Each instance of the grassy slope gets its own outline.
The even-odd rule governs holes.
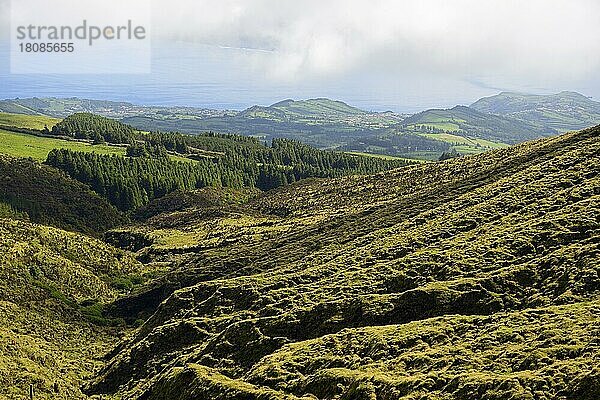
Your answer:
[[[399,122],[399,117],[381,113],[370,113],[351,106],[343,102],[322,98],[317,99],[299,100],[285,100],[274,104],[268,107],[254,106],[240,113],[240,116],[251,118],[262,118],[282,122],[286,121],[310,125],[331,124],[340,123],[344,125],[354,126],[366,128],[379,128]]]
[[[4,154],[16,157],[29,157],[41,161],[45,161],[49,152],[54,149],[66,149],[74,151],[93,152],[101,154],[106,154],[125,155],[125,147],[105,144],[95,145],[87,142],[61,139],[49,137],[42,137],[30,134],[16,132],[0,129],[0,154]],[[38,130],[42,129],[46,126],[51,127],[61,120],[44,116],[37,116],[17,114],[0,113],[0,126]],[[174,161],[196,162],[188,158],[170,154],[170,158]]]
[[[416,129],[422,125],[444,130],[448,133],[470,138],[483,139],[497,143],[505,143],[512,144],[545,136],[555,133],[552,129],[539,126],[530,122],[502,116],[484,113],[468,107],[458,106],[451,109],[441,110],[435,109],[423,111],[408,118],[402,122],[402,129],[409,131]]]
[[[31,107],[12,100],[2,100],[0,103],[0,110],[4,113],[18,114],[29,115],[37,115],[45,117],[44,113],[40,112],[36,107]]]
[[[599,394],[598,385],[592,382],[600,377],[600,370],[590,365],[592,354],[590,346],[598,332],[600,305],[598,301],[572,305],[543,308],[492,316],[448,316],[400,325],[351,329],[316,339],[289,345],[260,361],[253,369],[247,379],[255,384],[279,387],[288,392],[316,394],[319,398],[327,398],[342,393],[357,399],[414,397],[443,398],[453,390],[457,398],[538,398],[564,395],[573,398],[593,398]],[[573,375],[582,377],[571,381]]]
[[[168,393],[200,393],[211,398],[281,398],[312,394],[320,398],[472,398],[501,399],[509,392],[515,398],[596,398],[598,394],[598,344],[590,339],[597,328],[599,281],[600,183],[597,172],[600,144],[598,128],[442,163],[425,164],[368,177],[304,181],[237,206],[186,210],[153,218],[148,225],[115,232],[115,236],[139,235],[148,239],[138,250],[142,259],[173,264],[172,272],[137,294],[116,303],[114,313],[135,318],[149,299],[156,305],[176,289],[131,339],[118,345],[113,358],[91,387],[94,392],[110,393],[126,382],[139,386],[130,393],[143,398],[163,398]]]
[[[83,380],[89,377],[101,364],[101,357],[109,346],[115,343],[121,333],[120,329],[96,326],[89,321],[99,321],[97,302],[107,302],[115,298],[119,292],[114,283],[116,278],[126,276],[139,270],[139,265],[129,256],[96,240],[56,229],[12,220],[0,219],[0,398],[29,399],[29,386],[33,386],[35,399],[74,399],[85,398],[80,389]]]
[[[426,160],[413,159],[387,155],[380,154],[376,154],[361,152],[348,151],[344,151],[345,153],[357,155],[362,156],[366,156],[375,158],[379,158],[389,160],[404,160],[414,162],[426,162]]]
[[[64,140],[50,137],[43,137],[0,129],[0,153],[16,157],[30,157],[41,161],[45,160],[49,152],[53,149],[60,148],[69,149],[75,151],[97,152],[103,154],[115,154],[124,155],[125,149],[121,147],[102,145],[92,145],[88,143],[77,141]],[[41,130],[46,126],[50,128],[60,122],[60,119],[43,116],[4,113],[0,113],[0,126],[36,130]]]
[[[14,113],[32,115],[52,115],[65,117],[75,112],[99,112],[108,109],[118,109],[122,107],[128,108],[133,106],[129,103],[73,98],[51,98],[29,98],[9,100],[0,100],[0,111]]]
[[[458,146],[462,145],[469,146],[480,146],[489,149],[504,148],[508,147],[508,145],[501,143],[494,142],[483,139],[464,137],[451,134],[447,133],[441,133],[439,134],[420,134],[423,136],[430,138],[447,142]]]
[[[492,149],[505,148],[509,146],[508,144],[495,142],[479,138],[459,136],[450,133],[426,134],[421,133],[420,135],[431,139],[438,140],[452,144],[452,148],[463,155],[472,154],[476,154],[488,151]]]
[[[330,115],[343,116],[364,114],[365,112],[340,101],[335,101],[328,99],[320,98],[322,99],[314,99],[294,101],[292,100],[285,100],[272,105],[271,107],[283,111],[287,114],[296,116],[298,118],[313,115],[317,116],[322,115]]]
[[[57,123],[60,122],[60,119],[44,116],[42,116],[4,113],[0,113],[0,125],[5,126],[26,128],[29,129],[41,130],[46,126],[50,128]]]
[[[112,154],[125,155],[125,148],[121,147],[105,145],[92,145],[89,143],[37,136],[0,130],[0,153],[18,157],[30,157],[42,161],[46,160],[48,153],[53,149],[67,149],[75,151],[94,152],[101,154]]]

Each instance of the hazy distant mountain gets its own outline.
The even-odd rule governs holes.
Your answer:
[[[479,138],[496,142],[511,144],[557,133],[554,129],[542,126],[526,121],[504,116],[481,112],[467,106],[456,106],[450,109],[430,109],[414,115],[404,120],[399,129],[403,131],[413,131],[436,134],[449,133],[457,136]]]
[[[336,101],[324,98],[301,100],[297,101],[289,99],[276,103],[268,107],[255,106],[243,111],[240,115],[251,118],[272,116],[276,118],[282,118],[288,121],[304,119],[318,119],[345,118],[352,116],[372,114],[349,105],[340,101]]]
[[[8,99],[0,101],[0,111],[4,112],[24,114],[41,114],[56,117],[65,117],[76,112],[88,112],[99,113],[103,111],[112,110],[123,112],[134,107],[132,103],[74,98],[32,98],[20,99]]]
[[[559,131],[565,131],[579,129],[600,123],[600,103],[593,100],[577,92],[564,91],[557,94],[547,95],[538,95],[504,92],[494,96],[482,98],[470,106],[478,111],[517,118],[537,125],[550,127]]]
[[[397,114],[392,112],[373,112],[365,111],[342,102],[325,98],[316,98],[318,99],[298,100],[284,100],[267,107],[261,106],[253,106],[239,113],[238,117],[253,119],[266,119],[281,122],[290,122],[310,124],[344,124],[350,126],[355,126],[361,128],[382,128],[398,122],[404,119],[406,115]]]
[[[189,117],[205,118],[218,116],[231,115],[237,113],[231,111],[179,106],[141,106],[126,102],[119,102],[111,101],[74,98],[52,98],[45,98],[6,99],[0,101],[0,112],[34,115],[44,115],[61,118],[80,112],[92,113],[112,118],[119,119],[136,116],[150,117],[159,119]]]

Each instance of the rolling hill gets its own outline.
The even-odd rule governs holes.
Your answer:
[[[474,103],[470,107],[482,112],[507,116],[525,121],[540,126],[546,126],[561,132],[571,130],[579,129],[600,123],[600,103],[576,92],[563,91],[559,93],[550,95],[538,95],[504,92],[494,96],[483,98]]]
[[[96,236],[115,226],[122,224],[125,220],[124,216],[120,213],[104,199],[92,192],[90,188],[74,180],[57,170],[30,159],[10,157],[0,154],[0,204],[4,204],[21,213],[24,218],[35,222]]]
[[[45,162],[43,167],[30,160],[8,158],[3,173],[8,175],[11,167],[15,168],[14,174],[17,179],[6,178],[7,187],[0,186],[0,201],[4,199],[15,212],[29,214],[34,221],[85,232],[91,234],[102,232],[119,223],[104,212],[99,212],[86,222],[83,217],[86,205],[93,213],[99,211],[93,197],[77,196],[78,191],[73,188],[74,181],[59,173],[57,169],[83,184],[80,189],[90,189],[124,213],[133,214],[138,208],[177,190],[192,190],[208,186],[238,189],[247,188],[267,190],[313,176],[328,177],[378,172],[409,164],[410,160],[388,157],[371,157],[363,155],[319,150],[298,142],[284,139],[274,139],[269,146],[255,138],[245,136],[208,133],[196,135],[185,135],[174,132],[141,132],[116,120],[89,113],[77,113],[58,121],[50,128],[45,117],[0,113],[0,120],[11,124],[0,130],[0,155],[34,158]],[[65,208],[65,200],[70,194],[78,198],[77,210]],[[54,219],[47,207],[50,203],[59,210]],[[31,165],[27,176],[21,173],[25,165]],[[49,182],[65,190],[46,187]],[[85,223],[96,224],[104,217],[105,222],[91,227]]]
[[[513,144],[545,136],[549,136],[558,133],[554,130],[542,127],[538,125],[508,117],[480,112],[473,108],[462,106],[457,106],[450,109],[435,109],[423,111],[404,120],[398,129],[402,132],[418,132],[428,134],[430,138],[439,133],[448,133],[467,138],[483,139],[495,143]]]
[[[295,114],[300,116],[315,115],[338,115],[342,117],[350,115],[356,115],[365,114],[366,112],[355,107],[350,106],[342,101],[337,101],[325,98],[315,98],[317,99],[301,100],[297,100],[287,99],[274,104],[270,107],[282,110],[289,114]]]
[[[234,203],[216,202],[204,207],[188,202],[189,207],[153,216],[147,221],[109,232],[110,240],[125,246],[133,243],[137,258],[149,264],[162,264],[169,272],[111,304],[109,315],[127,320],[146,319],[141,327],[112,350],[103,370],[87,386],[86,393],[135,399],[460,399],[469,398],[596,399],[600,394],[600,345],[597,340],[600,309],[600,174],[600,126],[459,159],[410,166],[373,175],[324,180],[307,180]]]
[[[179,106],[141,106],[127,102],[123,102],[77,98],[59,98],[53,97],[35,98],[21,98],[0,100],[0,112],[31,115],[48,116],[58,118],[63,118],[76,113],[92,113],[116,119],[121,119],[126,117],[139,116],[153,117],[159,119],[168,119],[179,118],[183,119],[196,118],[203,118],[236,114],[236,111],[226,110],[217,110],[202,108]]]
[[[189,107],[138,106],[130,103],[72,98],[31,98],[29,99],[9,99],[0,101],[0,111],[10,113],[40,115],[63,118],[75,113],[92,113],[120,120],[141,130],[179,131],[185,133],[200,133],[206,131],[252,135],[268,138],[277,137],[304,138],[306,143],[314,144],[320,147],[334,147],[340,143],[345,143],[347,136],[353,137],[400,121],[404,116],[390,112],[380,113],[365,112],[341,102],[322,98],[296,101],[286,100],[267,107],[255,106],[243,111],[217,110]]]
[[[402,120],[404,116],[390,112],[380,113],[363,111],[340,101],[321,98],[305,100],[285,100],[269,106],[254,106],[233,115],[196,119],[161,119],[146,117],[134,117],[123,119],[126,123],[144,130],[158,129],[163,130],[176,130],[187,133],[196,133],[204,131],[212,131],[248,135],[266,139],[281,137],[297,139],[320,148],[334,148],[349,142],[355,138],[372,136],[376,130],[390,126]]]
[[[272,119],[281,122],[301,122],[311,124],[323,123],[346,122],[350,123],[353,117],[358,118],[362,117],[366,120],[369,117],[381,116],[382,122],[394,122],[401,118],[385,120],[385,115],[380,115],[377,113],[370,113],[351,106],[341,101],[336,101],[324,98],[317,98],[319,99],[295,100],[288,99],[274,104],[268,107],[256,106],[251,107],[241,112],[238,116],[250,118],[259,118]]]
[[[66,117],[74,113],[87,112],[114,118],[143,131],[175,131],[194,134],[209,131],[255,136],[263,140],[269,140],[276,137],[292,138],[320,148],[417,158],[436,159],[450,148],[462,154],[478,153],[509,144],[579,128],[598,122],[597,103],[575,93],[566,92],[553,96],[518,95],[507,93],[482,99],[469,108],[461,106],[443,110],[432,109],[411,116],[388,112],[368,112],[339,101],[323,98],[303,100],[284,100],[269,106],[254,106],[242,111],[213,110],[188,107],[137,106],[129,103],[78,99],[37,98],[0,101],[0,111]],[[526,110],[516,107],[526,105]]]
[[[7,99],[0,101],[0,111],[7,113],[38,115],[43,115],[61,118],[65,117],[76,112],[94,112],[114,110],[125,110],[134,105],[124,102],[118,102],[73,98],[36,98],[14,99]]]
[[[478,100],[469,107],[459,106],[448,109],[429,109],[411,116],[389,112],[368,112],[339,101],[323,98],[303,100],[284,100],[269,106],[253,106],[243,111],[215,110],[190,107],[172,107],[140,106],[127,103],[71,98],[67,99],[47,98],[17,99],[0,101],[0,111],[56,117],[66,117],[74,113],[92,113],[116,119],[143,131],[175,131],[194,134],[210,131],[253,136],[265,141],[280,137],[295,139],[319,148],[435,160],[444,152],[455,151],[461,154],[474,154],[536,138],[547,136],[600,123],[600,104],[576,92],[563,92],[550,96],[521,94],[503,92],[497,95]]]
[[[596,399],[600,394],[598,326],[600,313],[600,126],[443,162],[406,165],[374,174],[305,179],[267,191],[221,186],[173,190],[156,197],[132,214],[136,222],[129,222],[102,198],[53,167],[28,159],[0,155],[0,397],[26,399],[31,388],[39,398],[172,399],[396,399],[533,398]],[[188,146],[211,152],[210,166],[226,153],[236,159],[277,162],[290,174],[301,160],[317,165],[327,161],[337,168],[362,159],[321,152],[293,142],[276,141],[270,149],[246,137],[210,135],[193,137]],[[69,134],[90,136],[99,126],[110,141],[141,135],[113,122],[85,114],[66,119],[59,127]],[[73,162],[73,176],[111,176],[100,172],[102,164],[126,166],[125,158],[55,150],[55,162]],[[153,183],[159,175],[143,172],[143,165],[155,163],[174,169],[172,162],[145,156],[131,162],[145,178],[131,188]],[[175,146],[181,136],[143,134],[146,139]],[[109,229],[101,241],[59,228],[97,235]],[[454,134],[431,131],[411,133],[419,137]],[[463,119],[472,118],[477,111],[457,109]],[[425,123],[461,123],[428,119]]]

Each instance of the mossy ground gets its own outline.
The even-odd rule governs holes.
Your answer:
[[[35,399],[73,399],[86,398],[79,387],[102,365],[102,356],[126,331],[122,321],[108,319],[101,313],[101,305],[113,300],[125,291],[113,284],[115,277],[125,278],[140,271],[141,265],[123,252],[94,239],[48,227],[11,219],[0,219],[0,398],[17,399],[29,399],[29,389],[33,387]]]
[[[115,303],[113,312],[129,318],[152,314],[133,336],[114,349],[111,360],[89,387],[91,393],[126,395],[135,398],[156,398],[182,390],[191,399],[228,398],[232,387],[243,388],[241,398],[401,399],[522,399],[592,399],[598,397],[598,308],[600,292],[600,183],[598,171],[600,152],[598,128],[461,159],[407,167],[387,173],[330,180],[308,180],[269,193],[234,207],[195,207],[153,217],[150,221],[114,233],[143,237],[136,256],[144,262],[164,262],[170,271],[145,288]],[[143,308],[151,297],[154,309]]]

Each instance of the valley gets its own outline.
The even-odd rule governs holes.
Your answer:
[[[431,111],[398,120],[394,115],[369,115],[338,102],[283,102],[268,110],[254,109],[251,118],[321,125],[324,112],[336,123],[363,125],[394,135],[445,143],[444,151],[461,150],[465,156],[433,162],[320,150],[288,138],[275,138],[269,145],[256,138],[233,134],[198,132],[194,135],[145,130],[83,110],[51,120],[46,115],[0,114],[4,130],[0,137],[0,398],[29,399],[30,390],[40,399],[439,399],[594,399],[600,396],[600,261],[600,126],[549,136],[538,124],[521,131],[511,117],[502,116],[494,99],[495,118],[465,107]]]
[[[339,0],[89,1],[0,0],[0,196],[0,400],[600,400],[600,79],[600,2],[591,0],[550,1]]]

